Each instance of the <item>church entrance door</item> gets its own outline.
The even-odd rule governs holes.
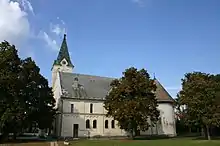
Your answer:
[[[73,127],[73,138],[78,138],[78,134],[79,126],[78,124],[74,124]]]

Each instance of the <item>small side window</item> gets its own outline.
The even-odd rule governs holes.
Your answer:
[[[111,123],[111,128],[113,128],[114,130],[115,126],[115,120],[112,120]]]
[[[105,120],[105,129],[108,129],[108,120]]]
[[[74,113],[74,104],[71,104],[71,113]]]

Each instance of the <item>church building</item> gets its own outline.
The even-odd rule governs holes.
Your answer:
[[[55,101],[56,99],[56,108],[58,109],[58,113],[56,117],[54,130],[56,135],[59,137],[71,137],[78,138],[76,137],[111,136],[125,136],[129,135],[125,131],[120,129],[117,125],[117,121],[111,118],[105,116],[106,112],[103,106],[104,101],[106,96],[110,89],[110,82],[115,79],[113,78],[96,76],[77,73],[74,72],[74,65],[71,60],[68,50],[66,36],[65,34],[63,40],[57,59],[54,62],[52,68],[52,85]],[[141,135],[162,135],[175,136],[176,134],[175,120],[173,103],[173,99],[156,78],[154,83],[157,85],[156,96],[158,100],[158,108],[160,112],[160,119],[155,127],[150,127],[146,132],[140,132]]]

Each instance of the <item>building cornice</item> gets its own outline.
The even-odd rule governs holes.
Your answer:
[[[105,101],[104,97],[103,99],[97,98],[83,98],[69,97],[63,96],[60,98],[68,100],[79,100],[83,101],[81,100],[88,101],[97,101],[104,102]],[[168,103],[173,104],[173,101],[169,100],[158,100],[158,103]]]

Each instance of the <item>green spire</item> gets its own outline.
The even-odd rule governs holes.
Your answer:
[[[74,67],[71,61],[69,53],[67,44],[66,39],[66,34],[64,34],[63,42],[62,43],[58,56],[56,60],[55,60],[53,65],[60,65],[61,61],[65,58],[68,63],[68,65],[66,66],[73,67]]]

